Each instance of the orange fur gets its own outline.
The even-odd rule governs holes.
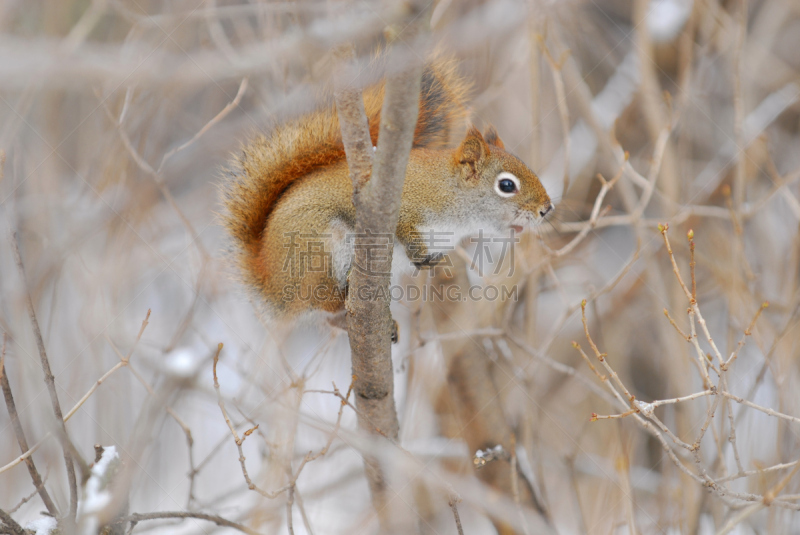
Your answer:
[[[265,254],[264,229],[280,198],[293,183],[316,171],[344,161],[345,156],[337,113],[333,105],[279,126],[268,136],[259,135],[248,144],[234,161],[221,186],[224,209],[222,220],[232,238],[233,257],[244,283],[262,297],[270,293],[270,278],[275,269],[275,261]],[[419,116],[413,144],[414,148],[442,148],[449,142],[452,128],[465,119],[466,111],[464,100],[468,85],[456,73],[454,63],[450,61],[439,61],[425,68],[423,77]],[[377,144],[384,87],[382,83],[364,91],[364,102],[373,144]]]

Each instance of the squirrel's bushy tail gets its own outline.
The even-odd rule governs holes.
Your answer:
[[[259,135],[247,144],[231,164],[221,185],[223,206],[222,221],[232,239],[234,259],[245,284],[258,290],[265,284],[265,274],[259,260],[261,238],[268,218],[277,200],[293,182],[316,169],[346,159],[336,109],[332,105],[281,125],[268,136]],[[419,114],[413,142],[413,147],[442,148],[449,143],[452,129],[458,126],[466,116],[465,98],[468,88],[466,82],[457,74],[454,61],[440,60],[425,67],[422,78]],[[377,142],[384,91],[384,83],[364,89],[364,103],[373,145]]]

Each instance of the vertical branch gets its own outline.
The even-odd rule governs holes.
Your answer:
[[[369,181],[372,169],[373,146],[369,131],[368,121],[361,91],[354,84],[357,73],[354,67],[354,49],[352,45],[345,46],[338,51],[339,65],[335,82],[336,87],[335,100],[348,165],[353,187],[354,202],[364,184]]]
[[[734,174],[733,187],[733,205],[735,212],[741,210],[745,195],[746,163],[746,145],[743,134],[744,108],[742,89],[742,53],[747,31],[747,16],[748,4],[747,0],[741,0],[737,17],[737,28],[736,41],[733,51],[732,63],[733,81],[734,134],[738,151]]]
[[[460,516],[457,507],[457,503],[462,500],[458,497],[454,495],[450,497],[450,498],[448,503],[453,513],[458,535],[464,535],[463,527],[462,526]]]
[[[539,43],[552,72],[555,91],[563,138],[564,156],[564,170],[562,195],[566,195],[567,190],[569,186],[570,170],[570,130],[569,113],[566,100],[567,96],[562,75],[562,68],[569,53],[568,49],[563,51],[558,61],[554,59],[546,45],[544,36],[539,36]]]
[[[360,427],[394,440],[398,438],[399,426],[394,398],[391,340],[392,320],[389,308],[388,288],[391,274],[393,240],[399,214],[403,184],[419,110],[419,98],[423,65],[406,53],[402,53],[396,41],[388,53],[388,69],[377,149],[370,175],[372,145],[360,91],[353,88],[338,88],[336,100],[353,188],[356,213],[355,253],[348,283],[347,320],[351,349],[356,398]],[[387,491],[387,482],[376,459],[365,458],[366,471],[375,509],[379,514],[383,531],[398,529],[389,522],[386,509],[390,501]],[[417,4],[408,4],[408,22],[426,18]],[[369,251],[376,246],[386,249],[386,254],[376,258]],[[417,23],[412,25],[412,38],[416,35]],[[394,41],[402,39],[406,35],[399,35]]]
[[[633,4],[633,14],[636,31],[636,47],[641,77],[641,85],[642,111],[647,129],[651,140],[657,140],[660,132],[668,122],[667,112],[664,108],[661,89],[657,74],[652,41],[648,30],[647,17],[651,9],[649,0],[635,0]],[[666,145],[662,170],[660,174],[664,177],[660,183],[667,198],[677,202],[679,195],[679,187],[676,157],[670,144]]]
[[[16,232],[12,231],[10,238],[13,254],[19,273],[26,298],[26,303],[39,353],[45,381],[51,401],[52,408],[56,421],[55,425],[59,426],[59,434],[63,437],[67,436],[66,428],[56,389],[54,377],[50,367],[39,325],[36,316],[17,241]],[[69,448],[62,440],[62,449],[67,472],[70,491],[70,507],[68,517],[69,521],[74,520],[77,510],[77,483],[72,456]]]
[[[530,55],[529,64],[531,91],[531,121],[533,129],[531,136],[530,159],[530,165],[535,169],[540,167],[540,150],[541,140],[540,136],[541,108],[541,95],[540,86],[541,80],[540,57],[540,45],[537,37],[538,33],[538,27],[536,14],[530,12],[528,33],[530,44]],[[530,4],[527,8],[531,9]]]
[[[6,405],[18,443],[23,454],[28,451],[29,447],[25,435],[24,430],[20,421],[8,379],[5,373],[4,362],[6,351],[7,336],[4,332],[2,352],[0,355],[0,386],[2,389]],[[34,463],[32,456],[27,456],[25,460],[30,476],[36,490],[39,494],[49,513],[56,518],[59,516],[59,512],[44,486],[42,479]]]

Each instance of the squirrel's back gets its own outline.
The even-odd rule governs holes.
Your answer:
[[[269,277],[261,255],[261,240],[270,215],[280,197],[293,182],[320,168],[345,160],[345,153],[336,109],[332,104],[327,107],[278,126],[269,136],[258,135],[242,149],[241,154],[233,160],[221,185],[223,206],[222,221],[232,239],[232,255],[243,283],[262,295],[267,289]],[[453,61],[438,61],[424,68],[418,120],[413,141],[413,147],[442,148],[448,144],[454,127],[460,126],[466,115],[465,96],[469,85],[457,74]],[[384,87],[382,83],[364,90],[364,103],[373,145],[377,144]]]

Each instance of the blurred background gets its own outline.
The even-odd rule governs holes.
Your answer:
[[[455,273],[435,276],[444,284],[517,285],[517,300],[394,303],[402,340],[393,348],[402,455],[382,456],[399,501],[412,508],[420,533],[456,533],[452,501],[467,533],[795,533],[800,531],[800,477],[793,478],[800,452],[798,341],[800,252],[800,4],[792,0],[599,0],[458,2],[443,0],[430,5],[432,43],[459,60],[459,69],[472,84],[470,122],[496,126],[507,148],[538,173],[557,206],[552,219],[522,236],[510,270],[470,270],[474,246],[466,243],[451,255]],[[26,287],[15,265],[10,231],[16,232],[30,291],[63,410],[69,439],[87,464],[95,459],[94,444],[117,447],[124,467],[110,494],[128,512],[188,511],[224,517],[261,533],[377,533],[378,525],[364,474],[362,453],[375,447],[357,432],[355,412],[341,403],[351,381],[347,334],[314,324],[283,334],[261,321],[227,263],[217,187],[226,163],[249,137],[310,109],[331,81],[334,46],[352,41],[365,63],[382,44],[382,31],[397,13],[393,3],[239,0],[6,0],[0,3],[0,150],[5,154],[0,193],[0,329],[8,336],[4,368],[29,445],[43,443],[32,456],[57,509],[67,511],[70,490],[26,302]],[[0,409],[0,507],[24,526],[46,510],[26,469],[8,412]],[[703,370],[730,396],[706,395],[615,419],[592,418],[627,412],[612,396],[610,373],[590,349],[580,317],[584,298],[588,331],[620,381],[638,401],[668,400],[704,391]],[[694,234],[697,302],[720,355],[738,354],[719,380],[720,363],[674,273],[658,224],[667,223],[677,266],[691,287],[689,229]],[[190,533],[237,532],[197,518],[140,521],[133,532]],[[248,488],[233,437],[218,404],[211,364],[221,342],[217,371],[221,396],[242,443],[249,478],[266,494],[296,484],[271,498]],[[91,533],[91,488],[82,484],[81,530]],[[499,445],[505,454],[476,471],[475,453]],[[694,323],[699,344],[687,343],[664,313],[689,337]],[[131,351],[130,364],[97,381]],[[572,345],[575,340],[587,354],[602,382]],[[765,300],[767,307],[745,339],[744,333]],[[434,284],[434,274],[424,272],[413,283]],[[325,454],[303,464],[308,452]]]

